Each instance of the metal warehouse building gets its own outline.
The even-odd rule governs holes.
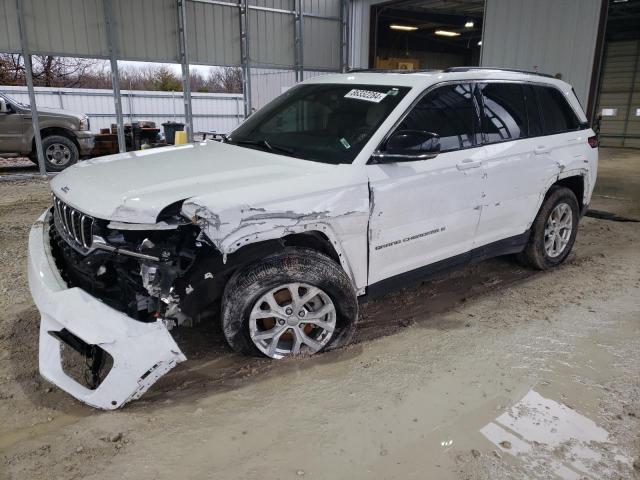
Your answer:
[[[178,115],[183,116],[189,132],[194,130],[194,104],[187,81],[190,65],[242,66],[244,90],[240,111],[225,110],[227,129],[234,124],[232,117],[247,116],[293,84],[311,76],[357,68],[400,69],[434,69],[465,65],[533,70],[557,76],[572,84],[591,121],[603,114],[601,129],[603,145],[640,146],[640,102],[638,73],[640,53],[639,2],[618,0],[439,0],[246,0],[230,1],[208,0],[2,0],[0,7],[0,52],[70,56],[110,60],[115,94],[112,114],[119,126],[119,145],[124,150],[123,124],[126,106],[118,87],[118,60],[178,63],[182,65],[184,94]],[[31,88],[30,104],[38,103]]]

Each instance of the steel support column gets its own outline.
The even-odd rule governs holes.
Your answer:
[[[341,71],[344,73],[348,70],[349,66],[349,2],[346,0],[341,0],[340,20],[341,24],[341,39],[340,62]]]
[[[179,51],[182,75],[184,109],[185,117],[185,129],[189,142],[193,142],[193,120],[190,81],[190,73],[187,38],[187,19],[186,0],[177,0],[178,12]]]
[[[26,31],[23,2],[22,0],[16,0],[18,16],[18,22],[21,51],[25,65],[25,69],[29,98],[30,104],[32,125],[39,169],[40,175],[46,175],[46,171],[39,124],[39,119],[33,83],[32,62],[31,54]]]
[[[124,133],[124,122],[123,118],[119,76],[117,60],[113,21],[113,13],[111,0],[103,0],[104,20],[106,28],[108,49],[110,62],[112,86],[114,94],[114,102],[117,124],[117,132],[119,152],[126,152],[126,145]]]
[[[296,82],[300,82],[304,80],[303,35],[303,11],[302,0],[295,0],[294,23],[294,66]]]
[[[241,61],[243,76],[244,117],[248,117],[252,112],[251,89],[251,79],[250,56],[249,49],[250,47],[248,26],[249,22],[248,17],[248,7],[247,0],[238,0],[238,5],[240,12],[240,21],[241,45]]]

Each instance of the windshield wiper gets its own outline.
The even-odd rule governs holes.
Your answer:
[[[280,151],[289,154],[293,154],[294,150],[289,148],[273,144],[269,142],[265,139],[259,140],[229,140],[229,143],[239,145],[248,145],[261,147],[271,152]]]

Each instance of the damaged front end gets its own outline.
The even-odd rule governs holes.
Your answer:
[[[210,270],[211,262],[197,262],[199,258],[220,258],[201,237],[199,228],[180,217],[178,203],[167,208],[159,215],[157,224],[146,225],[121,223],[89,217],[54,197],[54,207],[43,215],[32,228],[29,241],[29,279],[32,295],[41,315],[40,348],[40,370],[43,376],[80,400],[101,409],[113,409],[141,396],[156,380],[186,358],[168,331],[176,325],[190,325],[212,310],[206,307],[216,299],[191,294],[208,285],[211,291],[216,280]],[[83,357],[87,370],[77,378],[65,370],[65,362],[61,352],[68,347]]]
[[[191,321],[187,316],[181,313],[179,305],[188,286],[179,280],[192,268],[199,250],[206,246],[198,239],[199,228],[183,220],[176,211],[180,205],[167,207],[161,214],[156,224],[145,225],[114,222],[88,217],[55,198],[53,214],[50,218],[50,242],[54,259],[62,277],[69,286],[77,286],[114,308],[141,322],[152,322],[161,319],[168,328]]]

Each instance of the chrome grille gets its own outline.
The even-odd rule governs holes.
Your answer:
[[[79,211],[69,206],[58,198],[53,195],[54,213],[54,220],[57,231],[70,245],[81,252],[85,253],[92,247],[92,241],[94,221],[93,217],[86,215]]]

